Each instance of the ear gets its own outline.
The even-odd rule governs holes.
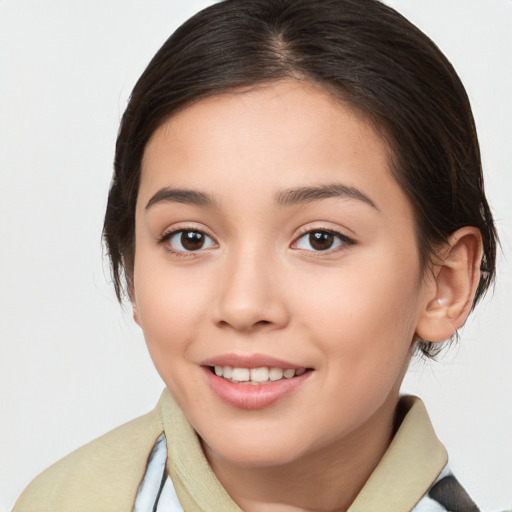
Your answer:
[[[434,264],[432,280],[428,285],[427,295],[417,327],[416,334],[421,339],[434,342],[443,341],[451,337],[464,323],[471,309],[473,301],[480,279],[480,268],[483,250],[480,231],[473,227],[464,227],[454,232],[438,253],[438,260]]]

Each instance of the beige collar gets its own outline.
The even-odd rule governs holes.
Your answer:
[[[405,408],[407,412],[386,453],[347,512],[366,512],[372,510],[379,510],[379,512],[409,512],[427,491],[447,463],[448,457],[446,450],[437,438],[423,403],[419,398],[411,396],[405,396],[400,399],[400,406]]]
[[[167,443],[168,456],[167,461],[167,469],[172,479],[177,496],[185,512],[243,512],[229,496],[214,474],[204,454],[196,433],[186,419],[181,410],[171,397],[170,392],[164,392],[161,399],[160,404]]]
[[[436,436],[422,401],[418,397],[406,396],[401,398],[400,404],[407,412],[385,455],[347,512],[367,512],[372,509],[381,512],[409,512],[427,491],[446,464],[448,457],[445,449]],[[168,458],[167,467],[180,501],[185,511],[218,512],[243,512],[230,497],[217,479],[205,457],[196,434],[168,392],[164,392],[160,404],[168,446]]]

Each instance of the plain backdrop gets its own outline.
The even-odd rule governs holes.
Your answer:
[[[209,1],[100,0],[0,0],[0,512],[8,511],[23,488],[40,471],[75,448],[149,409],[156,403],[163,386],[147,354],[143,338],[130,313],[117,305],[102,254],[101,230],[118,123],[134,83],[155,51],[179,24]],[[509,322],[512,315],[512,166],[512,2],[508,0],[392,0],[388,1],[425,31],[451,59],[467,87],[479,130],[489,197],[502,241],[498,285],[468,321],[459,344],[437,363],[414,363],[404,383],[404,391],[420,395],[426,403],[437,432],[450,451],[452,468],[485,512],[512,508],[512,347]]]

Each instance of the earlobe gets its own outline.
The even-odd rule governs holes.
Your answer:
[[[473,227],[465,227],[458,230],[450,236],[447,243],[439,252],[438,259],[434,265],[430,294],[427,298],[417,326],[416,334],[421,339],[434,342],[443,341],[451,337],[464,323],[471,309],[480,278],[480,266],[483,253],[481,235],[478,229]]]

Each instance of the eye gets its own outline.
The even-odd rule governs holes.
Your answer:
[[[335,231],[318,229],[316,230],[311,230],[302,235],[294,242],[293,247],[299,249],[318,252],[335,250],[341,246],[353,244],[353,241],[344,235]]]
[[[167,245],[170,251],[175,252],[193,252],[217,246],[213,239],[201,231],[188,229],[181,229],[183,230],[174,231],[164,236],[161,241]]]

